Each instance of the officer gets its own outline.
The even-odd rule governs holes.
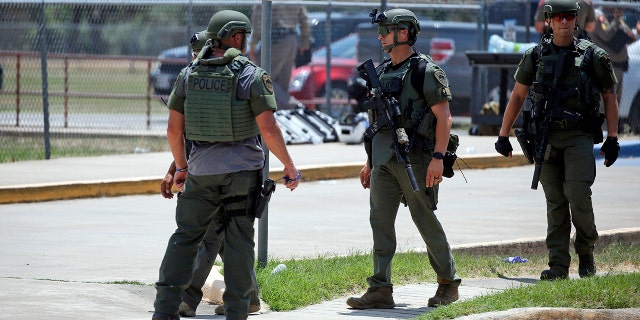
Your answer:
[[[636,36],[631,28],[626,24],[624,17],[625,7],[617,7],[610,10],[613,16],[609,21],[602,9],[597,10],[597,22],[595,30],[591,35],[591,38],[595,44],[607,51],[611,59],[612,63],[618,83],[615,88],[617,94],[618,102],[621,98],[624,78],[624,73],[629,69],[629,57],[627,49],[628,45],[636,41]]]
[[[582,39],[589,39],[589,33],[593,32],[596,25],[595,12],[593,6],[592,0],[578,0],[580,8],[577,19],[577,26],[573,33],[575,37]],[[540,0],[535,15],[535,28],[538,33],[543,34],[549,32],[549,24],[545,18],[544,8],[545,0]]]
[[[526,51],[515,73],[516,82],[505,111],[501,129],[495,147],[501,155],[512,157],[512,147],[507,137],[533,84],[534,90],[533,128],[538,131],[533,141],[541,141],[541,133],[548,126],[548,148],[542,151],[548,155],[542,163],[540,178],[547,204],[547,231],[546,244],[549,251],[549,268],[541,273],[541,280],[567,279],[571,258],[569,250],[571,226],[572,221],[576,230],[574,245],[579,258],[579,277],[593,276],[596,272],[593,251],[598,237],[591,198],[591,187],[594,181],[596,172],[593,150],[594,138],[602,139],[602,120],[598,121],[600,97],[604,104],[608,135],[600,151],[605,157],[604,164],[609,168],[618,157],[619,146],[617,141],[618,107],[614,86],[617,82],[610,59],[606,52],[587,40],[579,40],[573,36],[579,7],[575,0],[547,0],[544,9],[553,33],[545,36],[550,42],[544,42]],[[558,70],[561,64],[555,62],[565,56],[562,70]],[[547,115],[551,115],[550,119],[543,119]]]
[[[255,202],[262,180],[261,173],[265,163],[262,140],[284,166],[285,187],[293,190],[297,187],[301,176],[289,154],[273,113],[276,109],[271,80],[268,74],[241,54],[246,50],[246,40],[251,31],[251,23],[244,14],[231,10],[222,10],[211,16],[206,34],[212,45],[205,46],[199,56],[176,81],[168,103],[170,110],[167,135],[176,166],[174,185],[182,192],[178,199],[176,214],[177,229],[170,239],[160,268],[153,319],[179,319],[178,310],[183,290],[188,287],[199,244],[210,227],[221,232],[224,240],[225,281],[226,289],[223,296],[226,319],[247,319],[251,294],[255,290],[254,263],[254,239]],[[183,132],[193,144],[188,163],[186,159]]]
[[[196,310],[202,299],[203,295],[202,288],[206,281],[211,271],[217,256],[220,251],[221,256],[223,251],[222,244],[222,236],[213,228],[209,228],[198,249],[198,253],[193,272],[192,279],[188,288],[183,291],[181,304],[179,306],[179,315],[186,317],[194,317],[196,314]],[[172,191],[173,181],[176,170],[175,162],[173,160],[161,184],[161,192],[162,196],[168,199],[172,199],[173,195]],[[195,60],[207,41],[206,30],[193,34],[189,42],[192,55],[192,60]],[[249,307],[250,313],[258,312],[261,308],[257,287],[251,295],[251,303]],[[186,149],[185,154],[188,160],[191,149],[191,141],[185,140]],[[224,314],[223,305],[219,305],[216,309],[216,313]],[[189,67],[185,67],[180,73],[183,74]]]
[[[432,307],[450,304],[458,299],[458,289],[461,279],[457,276],[454,260],[444,231],[434,212],[438,201],[438,189],[443,173],[443,156],[446,152],[450,135],[451,119],[449,104],[451,97],[448,81],[444,72],[429,56],[417,52],[413,47],[420,29],[416,15],[407,9],[392,9],[377,15],[377,9],[371,15],[373,24],[378,24],[379,40],[384,51],[391,55],[389,59],[376,68],[385,94],[398,100],[403,118],[401,122],[413,146],[409,153],[413,172],[419,186],[419,191],[414,192],[404,164],[397,160],[392,148],[392,134],[388,128],[382,128],[364,145],[368,150],[369,158],[361,170],[360,177],[362,187],[370,189],[370,224],[372,229],[374,266],[373,275],[367,278],[369,287],[366,293],[360,297],[352,297],[347,300],[347,306],[358,309],[381,308],[394,308],[395,304],[392,295],[391,266],[396,247],[395,228],[394,224],[401,200],[408,206],[413,220],[427,247],[429,261],[436,273],[439,286],[435,295],[428,300],[428,306]],[[369,117],[374,128],[378,115],[371,111]]]

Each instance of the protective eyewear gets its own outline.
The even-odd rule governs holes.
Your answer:
[[[387,26],[381,25],[382,26],[378,26],[378,31],[379,35],[384,36],[385,36],[395,30],[398,30],[399,28],[391,26]]]
[[[561,22],[566,19],[569,23],[570,22],[576,19],[576,14],[574,13],[561,13],[553,15],[552,14],[552,19],[556,21],[557,22]]]

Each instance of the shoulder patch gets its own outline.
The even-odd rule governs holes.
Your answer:
[[[611,71],[614,69],[612,63],[612,62],[608,54],[604,54],[599,57],[602,64],[603,63],[606,67],[607,69]]]
[[[262,77],[263,84],[266,89],[271,93],[275,92],[274,91],[272,81],[269,75],[267,74],[263,74]]]
[[[437,81],[443,86],[447,87],[448,85],[448,83],[446,75],[444,71],[440,69],[436,69],[433,74]]]

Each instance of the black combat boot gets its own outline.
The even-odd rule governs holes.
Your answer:
[[[154,313],[152,316],[152,320],[180,320],[180,316],[177,314],[173,314],[171,315],[158,312],[154,312]]]
[[[579,275],[581,278],[594,276],[596,273],[596,267],[594,259],[594,257],[591,253],[586,255],[579,255],[579,265],[578,272],[579,270]]]
[[[550,268],[551,269],[545,270],[541,273],[540,280],[557,280],[564,279],[568,278],[568,268],[564,267],[560,265],[555,265]]]
[[[395,307],[395,305],[392,294],[393,290],[389,285],[384,287],[370,287],[365,294],[360,297],[351,297],[347,300],[347,304],[351,307],[357,309],[370,309],[374,308],[385,309],[391,309]]]

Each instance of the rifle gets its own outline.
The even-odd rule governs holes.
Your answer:
[[[393,143],[393,147],[399,162],[403,162],[406,171],[414,192],[419,190],[410,162],[409,155],[409,139],[404,128],[398,126],[402,115],[399,106],[399,102],[393,97],[389,97],[383,92],[380,80],[371,59],[370,59],[360,65],[357,69],[361,77],[366,80],[370,88],[371,98],[364,105],[366,109],[374,109],[377,115],[374,121],[370,126],[365,133],[365,138],[370,141],[377,132],[382,128],[387,127],[391,133]]]
[[[553,84],[545,94],[545,100],[537,103],[535,113],[536,118],[544,117],[541,123],[540,128],[537,132],[537,136],[535,148],[535,165],[531,188],[536,191],[539,182],[543,161],[548,160],[550,152],[550,147],[548,141],[552,118],[560,116],[553,113],[557,110],[562,110],[559,105],[560,99],[557,88],[559,79],[564,74],[564,65],[568,52],[565,50],[560,50],[558,58],[555,62],[553,70],[554,73]]]

